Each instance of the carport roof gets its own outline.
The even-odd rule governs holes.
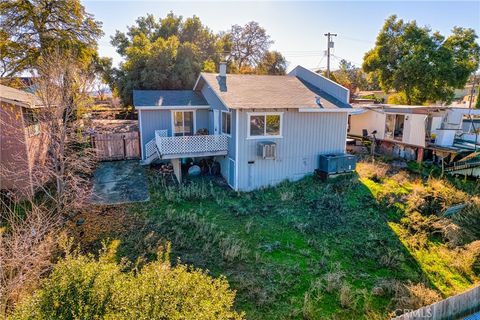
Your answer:
[[[200,93],[192,90],[133,90],[133,102],[135,107],[144,107],[148,110],[148,107],[166,107],[164,108],[173,107],[198,106],[208,106],[208,103]]]

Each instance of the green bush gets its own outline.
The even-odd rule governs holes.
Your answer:
[[[229,289],[228,281],[222,277],[215,279],[207,275],[204,271],[179,264],[174,267],[170,265],[168,254],[169,250],[159,252],[159,260],[144,265],[141,269],[135,268],[131,271],[126,271],[127,263],[116,263],[115,258],[116,248],[102,251],[98,260],[90,255],[69,254],[56,265],[52,273],[45,281],[39,291],[17,308],[12,319],[213,319],[243,319],[244,315],[233,310],[235,292]]]

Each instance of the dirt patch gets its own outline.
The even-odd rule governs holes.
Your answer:
[[[79,244],[82,251],[89,252],[97,252],[101,245],[102,239],[108,239],[121,238],[125,235],[141,228],[143,221],[129,211],[126,206],[96,206],[92,205],[79,214],[73,219],[67,222],[65,228],[68,235],[74,238],[76,243]]]
[[[97,133],[117,133],[134,132],[139,130],[138,125],[138,120],[119,120],[101,119],[97,119],[92,121],[92,126],[96,134]]]

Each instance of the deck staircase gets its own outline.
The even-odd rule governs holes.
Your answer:
[[[143,165],[147,165],[150,164],[157,159],[160,159],[160,157],[155,138],[153,138],[153,139],[147,142],[145,146],[145,158],[142,162]]]

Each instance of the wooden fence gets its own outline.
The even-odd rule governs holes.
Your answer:
[[[97,155],[100,160],[116,160],[139,159],[140,153],[139,132],[135,131],[136,132],[116,133],[104,133],[102,134],[98,133],[92,136],[92,144],[96,151]]]
[[[428,306],[423,307],[417,310],[409,312],[395,318],[395,320],[447,320],[463,319],[463,317],[470,315],[476,312],[480,311],[480,286],[478,286],[466,292],[448,298]]]

